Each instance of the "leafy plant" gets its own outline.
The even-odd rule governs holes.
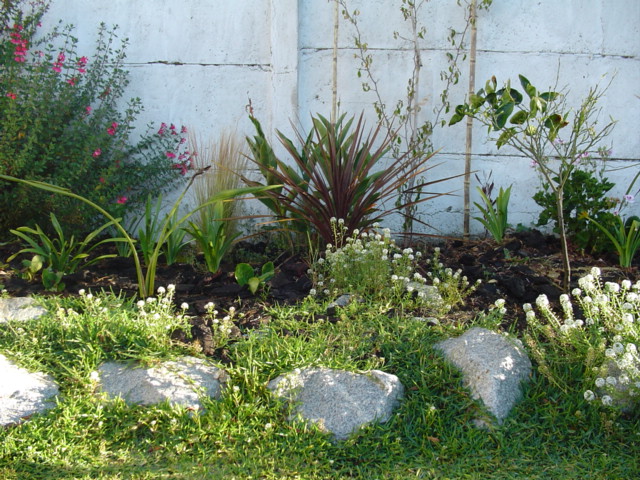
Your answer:
[[[240,178],[235,172],[244,172],[247,168],[249,162],[246,155],[245,145],[235,132],[224,132],[216,139],[203,140],[192,130],[189,136],[190,151],[194,154],[196,168],[201,169],[209,167],[203,175],[199,176],[194,185],[195,198],[198,204],[206,203],[211,196],[220,191],[233,189],[241,187],[242,182]],[[235,236],[238,230],[237,223],[240,218],[239,204],[235,202],[224,202],[222,206],[222,216],[218,206],[210,205],[200,211],[198,216],[200,228],[204,230],[212,218],[225,218],[224,228],[228,236]]]
[[[362,114],[354,126],[354,118],[346,120],[344,114],[334,123],[319,115],[313,118],[313,126],[307,138],[296,132],[300,150],[283,133],[278,133],[280,140],[291,158],[294,168],[274,156],[268,155],[270,164],[254,161],[259,167],[268,184],[279,183],[283,187],[265,192],[269,205],[278,205],[271,211],[277,216],[277,220],[289,220],[317,235],[327,244],[334,238],[330,218],[342,218],[347,232],[366,229],[404,206],[400,204],[385,210],[381,208],[385,201],[396,195],[398,189],[412,178],[418,177],[431,168],[424,165],[434,154],[425,155],[417,161],[408,154],[398,159],[386,168],[380,166],[381,161],[395,137],[389,134],[379,142],[380,125],[367,135]],[[449,177],[421,183],[413,188],[421,188],[453,178]],[[445,194],[439,193],[430,193],[420,199],[418,204]],[[261,185],[261,183],[244,178],[248,185]]]
[[[226,220],[224,216],[224,206],[223,202],[210,203],[212,217],[205,223],[203,227],[193,222],[189,222],[190,227],[186,227],[186,231],[192,236],[203,255],[208,270],[212,273],[217,273],[220,269],[220,265],[223,258],[228,254],[232,247],[234,241],[240,233],[228,234]]]
[[[376,71],[374,57],[360,28],[359,17],[362,11],[350,9],[348,0],[338,0],[344,19],[354,27],[353,39],[356,52],[354,56],[358,61],[357,77],[361,80],[362,90],[373,94],[375,98],[373,106],[379,121],[387,131],[396,137],[390,145],[391,156],[397,160],[403,158],[407,152],[411,152],[410,157],[416,161],[434,151],[433,145],[431,140],[434,126],[446,123],[441,118],[444,113],[448,113],[450,108],[449,99],[450,88],[459,81],[461,63],[465,60],[468,49],[466,43],[467,37],[475,21],[475,9],[487,9],[491,4],[492,0],[485,0],[462,3],[458,0],[458,5],[464,7],[464,28],[460,32],[451,27],[448,30],[447,42],[451,44],[453,53],[447,53],[448,68],[440,72],[440,79],[445,85],[438,98],[441,100],[432,107],[434,117],[425,120],[423,104],[427,101],[421,93],[423,73],[426,65],[423,59],[424,44],[429,30],[421,21],[426,0],[400,0],[399,9],[404,21],[408,24],[407,32],[393,31],[393,39],[402,42],[402,49],[408,49],[412,54],[412,66],[411,75],[406,80],[405,97],[393,102],[383,98],[383,86],[380,76]],[[397,207],[403,218],[403,231],[410,236],[413,232],[422,191],[419,185],[421,179],[409,176],[407,183],[398,189]],[[396,86],[402,83],[394,76],[393,81]]]
[[[50,33],[37,32],[49,2],[11,2],[11,8],[2,12],[11,12],[11,18],[0,26],[0,130],[0,173],[27,180],[43,181],[68,188],[98,204],[117,217],[142,204],[150,191],[156,193],[170,186],[189,167],[189,154],[185,152],[182,137],[184,133],[163,124],[157,132],[150,126],[137,142],[131,142],[134,121],[143,108],[140,99],[131,99],[122,110],[124,93],[128,83],[127,73],[124,67],[126,40],[118,44],[116,30],[101,26],[98,32],[94,56],[88,58],[77,51],[77,42],[71,26],[54,28]],[[93,210],[87,206],[32,190],[20,184],[3,183],[0,189],[0,204],[13,206],[0,212],[0,233],[22,225],[44,224],[50,212],[54,212],[67,232],[86,233],[97,226]]]
[[[145,204],[145,210],[142,218],[143,222],[143,227],[138,229],[137,235],[138,245],[141,252],[145,265],[149,265],[151,256],[153,255],[160,232],[160,212],[162,200],[161,195],[156,199],[155,206],[152,206],[152,202],[151,195],[149,195]]]
[[[145,270],[141,264],[140,259],[135,247],[135,241],[121,224],[120,219],[115,219],[112,215],[99,205],[67,189],[42,182],[30,181],[0,174],[0,179],[25,185],[78,200],[90,206],[108,219],[121,234],[123,240],[129,244],[135,264],[139,293],[141,297],[146,297],[154,292],[155,276],[161,247],[169,236],[178,228],[192,215],[209,204],[233,199],[243,195],[263,192],[270,187],[244,188],[219,192],[206,203],[197,207],[176,220],[173,218],[178,208],[195,177],[202,172],[198,171],[191,178],[184,190],[175,202],[171,210],[164,220],[159,230],[159,237]]]
[[[253,267],[246,263],[239,263],[235,269],[235,276],[237,283],[241,286],[247,285],[251,293],[255,294],[259,288],[274,276],[275,272],[273,262],[267,262],[262,266],[260,275],[256,275]]]
[[[591,273],[579,279],[579,288],[572,290],[572,296],[577,300],[584,318],[576,318],[570,295],[561,295],[560,300],[562,312],[559,316],[552,309],[546,296],[542,295],[535,301],[542,318],[537,317],[533,306],[527,303],[523,306],[529,328],[526,338],[529,347],[539,364],[539,370],[551,381],[566,391],[583,395],[586,401],[592,402],[598,398],[603,405],[618,408],[637,408],[640,395],[640,360],[637,349],[640,339],[640,328],[636,319],[640,311],[639,294],[640,284],[625,280],[620,283],[602,282],[599,268],[592,268]],[[568,377],[565,373],[568,365],[572,368],[574,373]]]
[[[176,210],[171,217],[168,217],[167,229],[170,233],[167,235],[165,243],[161,246],[162,252],[165,257],[165,261],[167,265],[171,265],[178,261],[185,250],[187,246],[191,244],[190,240],[185,241],[186,231],[184,228],[178,228],[178,211]]]
[[[75,273],[82,266],[86,267],[106,258],[113,258],[115,254],[106,254],[90,259],[89,256],[92,251],[99,246],[109,242],[120,242],[125,240],[121,238],[109,238],[99,241],[95,241],[103,231],[113,225],[117,220],[111,220],[89,234],[80,242],[76,241],[73,235],[67,238],[62,227],[52,212],[50,217],[53,228],[58,238],[52,238],[47,235],[40,226],[36,225],[35,229],[24,226],[10,232],[17,236],[30,246],[23,248],[9,258],[9,261],[21,254],[32,253],[38,258],[44,267],[42,276],[45,287],[58,286],[63,275]],[[34,267],[32,259],[30,270]]]
[[[520,81],[524,94],[512,87],[508,81],[503,88],[497,89],[497,81],[494,76],[486,83],[485,88],[470,96],[468,103],[457,106],[448,125],[453,125],[469,115],[488,127],[489,132],[498,132],[500,136],[494,139],[498,148],[508,145],[532,160],[533,167],[540,173],[543,184],[553,193],[556,202],[557,226],[561,240],[564,275],[563,282],[565,290],[568,290],[571,271],[568,250],[567,231],[565,219],[564,193],[566,184],[581,160],[588,154],[598,149],[598,145],[612,130],[615,122],[609,121],[602,127],[598,125],[599,110],[596,105],[604,92],[596,86],[590,90],[570,122],[569,117],[571,113],[567,105],[565,96],[555,91],[540,91],[530,83],[528,79],[520,75]],[[560,138],[561,130],[570,125],[566,138]]]
[[[502,243],[508,224],[508,204],[510,199],[511,185],[505,190],[501,187],[495,201],[492,201],[490,197],[479,186],[477,189],[483,201],[483,205],[474,202],[474,205],[479,209],[483,216],[481,217],[474,217],[487,229],[497,243]]]
[[[621,216],[615,216],[618,225],[613,228],[605,226],[593,219],[589,219],[610,241],[613,245],[619,257],[619,264],[623,267],[630,267],[634,257],[640,245],[640,220],[637,216],[630,217],[625,221]]]
[[[602,175],[602,171],[596,172],[590,157],[585,157],[580,163],[570,174],[564,186],[563,198],[564,216],[567,235],[580,249],[592,252],[605,250],[608,245],[608,241],[601,231],[590,222],[588,218],[595,218],[599,223],[611,227],[615,225],[615,215],[610,211],[616,204],[615,200],[605,195],[616,185]],[[550,189],[546,183],[533,197],[534,201],[542,208],[536,225],[541,226],[554,222],[554,232],[559,233],[556,219],[558,218],[555,194]],[[560,180],[554,176],[554,182]]]

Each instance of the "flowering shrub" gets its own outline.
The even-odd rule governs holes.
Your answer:
[[[158,130],[150,128],[135,144],[131,142],[134,120],[142,109],[140,98],[130,100],[122,113],[119,108],[128,80],[124,66],[126,40],[116,47],[116,32],[101,25],[94,54],[90,56],[79,54],[70,26],[55,29],[47,34],[36,34],[48,2],[31,2],[33,10],[27,10],[26,2],[15,2],[10,18],[0,26],[0,173],[23,179],[43,181],[67,188],[101,205],[117,216],[142,202],[150,192],[157,193],[185,173],[190,164],[189,154],[185,150],[186,130],[163,124]],[[61,198],[20,185],[3,182],[0,191],[0,204],[13,206],[0,212],[0,232],[25,224],[45,223],[49,213],[54,211],[64,227],[80,230],[93,226],[94,213],[87,207],[67,198]]]
[[[445,311],[462,299],[469,290],[467,280],[460,277],[460,273],[441,268],[424,275],[420,272],[419,261],[423,254],[410,248],[400,249],[391,237],[390,230],[385,228],[381,233],[374,229],[369,232],[360,232],[357,228],[347,237],[343,220],[332,218],[330,222],[334,233],[334,243],[343,247],[337,247],[333,244],[327,244],[324,257],[318,258],[310,271],[314,286],[310,293],[316,296],[334,297],[346,293],[358,295],[364,298],[400,303],[411,309],[427,309]],[[427,284],[430,278],[432,285]],[[436,258],[435,265],[439,265]]]
[[[619,283],[601,281],[599,268],[593,268],[589,274],[579,280],[579,288],[572,290],[572,297],[577,300],[584,318],[576,318],[569,294],[561,295],[560,300],[562,314],[558,315],[551,309],[548,298],[542,294],[536,301],[536,306],[546,323],[542,323],[537,317],[533,306],[525,303],[526,318],[531,331],[526,340],[541,366],[540,371],[558,384],[559,378],[552,365],[544,358],[545,351],[550,349],[564,357],[564,361],[576,361],[582,369],[582,375],[577,381],[585,399],[590,402],[597,401],[603,405],[621,408],[636,408],[640,403],[640,357],[637,350],[640,339],[640,325],[638,321],[640,313],[640,282],[633,283],[627,279]],[[562,358],[557,358],[556,362],[563,362]]]

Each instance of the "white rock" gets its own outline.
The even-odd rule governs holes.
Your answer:
[[[459,337],[446,340],[436,344],[435,348],[443,352],[446,358],[462,372],[465,385],[469,388],[476,399],[480,399],[501,424],[510,411],[520,398],[522,394],[520,387],[521,383],[528,380],[531,370],[531,363],[523,348],[499,334],[483,328],[476,328],[471,329]]]
[[[43,306],[35,305],[34,298],[28,297],[0,298],[0,323],[5,323],[9,321],[27,321],[36,318],[47,312]]]
[[[345,439],[362,426],[374,421],[383,423],[389,419],[394,408],[403,395],[404,387],[396,376],[376,370],[361,374],[324,368],[307,368],[282,375],[270,381],[267,387],[276,395],[294,403],[293,416],[299,415],[308,422],[318,425],[321,430],[331,433],[339,440]]]
[[[210,364],[204,360],[193,357],[186,357],[176,362],[171,361],[162,363],[159,367],[143,368],[137,365],[129,365],[117,362],[106,362],[98,368],[100,389],[111,397],[121,396],[128,404],[135,404],[148,405],[162,402],[166,400],[173,405],[180,405],[188,408],[197,409],[201,408],[200,395],[206,395],[213,398],[219,398],[221,391],[221,384],[226,381],[226,372]]]
[[[0,354],[0,426],[18,422],[25,417],[42,412],[54,407],[56,403],[51,399],[59,393],[58,386],[50,376],[42,373],[33,373],[12,363],[4,356]]]

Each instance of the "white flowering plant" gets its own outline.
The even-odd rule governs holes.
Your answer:
[[[316,260],[309,271],[314,285],[310,295],[331,298],[347,293],[357,295],[363,298],[399,303],[408,309],[446,311],[469,291],[467,279],[460,276],[460,272],[454,273],[445,269],[423,274],[419,264],[423,253],[410,248],[403,249],[396,245],[388,228],[380,229],[377,225],[371,230],[365,233],[355,229],[349,237],[345,235],[344,222],[340,219],[331,218],[331,223],[334,233],[335,244],[328,244],[323,256]],[[445,293],[446,297],[444,302],[441,292]]]
[[[535,308],[529,304],[523,305],[529,330],[526,336],[527,343],[538,363],[540,372],[567,391],[573,388],[562,374],[568,363],[578,365],[579,376],[569,380],[578,382],[577,386],[586,400],[619,409],[630,410],[637,409],[640,404],[640,357],[637,350],[640,340],[640,282],[633,283],[627,279],[619,283],[602,281],[599,268],[593,267],[591,273],[578,280],[579,288],[575,288],[570,295],[565,294],[560,297],[561,315],[554,312],[547,297],[542,295],[537,298]],[[583,318],[578,318],[571,301],[572,297],[577,303]],[[540,319],[536,314],[536,309],[540,314]]]
[[[220,318],[220,313],[213,302],[210,302],[205,305],[206,315],[204,317],[208,319],[211,327],[213,344],[214,348],[222,348],[227,345],[233,332],[234,324],[233,320],[236,315],[236,310],[233,306],[228,309],[227,314]]]

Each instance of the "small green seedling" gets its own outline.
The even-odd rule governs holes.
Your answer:
[[[260,286],[272,278],[275,274],[273,262],[267,262],[262,267],[260,276],[256,276],[254,269],[252,266],[246,263],[241,263],[236,266],[235,273],[235,277],[239,285],[242,286],[247,285],[252,294],[256,293]]]

